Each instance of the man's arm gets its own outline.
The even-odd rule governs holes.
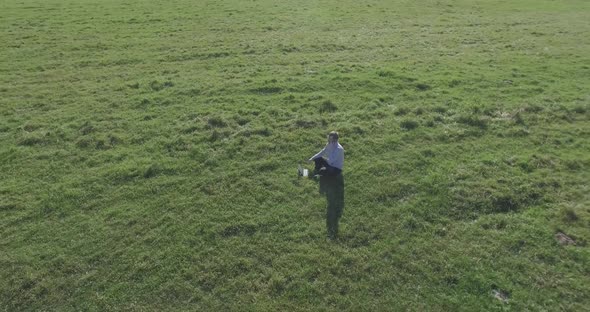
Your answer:
[[[331,160],[331,165],[337,168],[341,169],[343,168],[344,156],[344,150],[342,149],[338,149],[338,151],[335,156],[335,159]]]
[[[317,158],[323,156],[325,153],[327,144],[322,150],[310,158],[308,161],[312,161]]]

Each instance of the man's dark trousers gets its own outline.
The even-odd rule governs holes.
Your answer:
[[[344,206],[344,179],[341,173],[335,176],[322,176],[320,179],[320,188],[325,193],[327,201],[326,221],[327,233],[330,238],[336,238],[338,233],[339,221],[342,215]]]

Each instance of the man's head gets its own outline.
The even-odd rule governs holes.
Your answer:
[[[328,143],[337,143],[339,138],[339,136],[338,132],[334,131],[333,131],[329,133],[328,138]]]

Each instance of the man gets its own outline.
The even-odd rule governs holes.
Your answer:
[[[320,193],[325,194],[327,199],[327,208],[326,223],[329,238],[336,239],[338,232],[338,222],[341,217],[344,206],[344,180],[342,175],[342,171],[344,158],[344,149],[338,142],[339,137],[338,133],[333,131],[328,136],[328,143],[322,150],[308,160],[315,162],[315,167],[314,174],[320,177]]]
[[[328,142],[323,149],[308,160],[309,162],[314,161],[315,165],[314,175],[325,176],[337,176],[341,174],[344,160],[344,149],[338,142],[339,137],[338,132],[333,131],[328,134]]]

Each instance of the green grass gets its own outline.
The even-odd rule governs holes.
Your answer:
[[[0,310],[203,310],[377,311],[382,310],[583,310],[590,306],[590,170],[590,2],[582,0],[398,1],[236,1],[61,1],[8,0],[0,4],[0,169]],[[338,130],[345,150],[345,207],[338,241],[327,240],[325,225],[326,199],[318,194],[318,183],[296,178],[296,165],[319,151],[330,130]],[[554,236],[561,231],[575,240],[576,245],[560,245]],[[509,297],[506,303],[494,297],[494,291]]]

